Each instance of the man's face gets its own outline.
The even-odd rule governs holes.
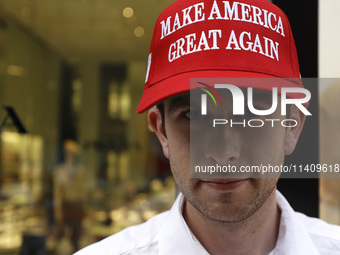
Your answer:
[[[239,222],[249,217],[266,201],[276,186],[277,178],[255,178],[260,176],[252,174],[243,174],[234,179],[227,175],[222,179],[221,177],[215,178],[213,176],[197,178],[190,178],[190,164],[201,165],[232,165],[238,169],[242,166],[251,166],[264,164],[273,166],[283,164],[285,154],[291,153],[295,146],[301,128],[285,128],[280,125],[273,127],[269,124],[259,128],[221,126],[213,130],[204,132],[201,137],[200,144],[195,144],[196,139],[190,143],[190,134],[195,137],[200,134],[191,134],[197,132],[202,132],[200,126],[202,122],[209,121],[209,112],[207,118],[200,119],[197,115],[197,109],[194,104],[190,104],[190,95],[186,95],[169,99],[164,102],[166,136],[159,128],[159,113],[155,108],[149,111],[149,120],[161,142],[165,156],[169,158],[172,172],[177,185],[185,197],[197,210],[210,219],[227,223]],[[223,100],[224,107],[213,113],[220,118],[240,120],[240,117],[232,116],[232,106],[231,95]],[[269,109],[271,105],[270,100],[263,100],[262,93],[259,100],[254,99],[254,106],[258,109]],[[274,119],[283,119],[287,117],[280,115],[280,107],[271,115],[263,117],[257,116],[251,116],[257,119],[269,118]],[[303,125],[303,117],[296,108],[292,107],[290,118],[299,118],[298,122]],[[242,118],[246,119],[252,117],[247,115]]]

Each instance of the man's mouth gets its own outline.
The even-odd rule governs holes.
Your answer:
[[[249,179],[234,179],[228,178],[230,179],[203,179],[199,181],[203,184],[203,185],[208,187],[211,188],[222,191],[231,191],[236,189],[246,183]]]

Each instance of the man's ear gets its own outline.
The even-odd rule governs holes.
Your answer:
[[[295,148],[302,130],[306,117],[295,105],[292,105],[290,112],[290,119],[294,119],[297,123],[297,126],[293,127],[288,127],[286,131],[285,142],[285,155],[289,155],[293,152]]]
[[[161,113],[157,107],[152,107],[148,112],[148,119],[149,123],[153,129],[157,136],[160,142],[163,149],[163,152],[166,157],[169,158],[169,147],[167,138],[164,132]]]

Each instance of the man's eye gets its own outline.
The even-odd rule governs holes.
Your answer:
[[[257,116],[258,115],[256,115],[253,113],[247,108],[245,108],[245,113],[244,114],[245,118],[253,118]]]
[[[199,110],[192,109],[185,112],[185,117],[191,121],[197,121],[202,120],[207,117],[206,116],[201,114],[201,111]]]

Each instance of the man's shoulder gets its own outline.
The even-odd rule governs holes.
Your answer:
[[[340,241],[340,226],[336,225],[330,224],[318,218],[310,217],[302,213],[296,212],[296,217],[303,223],[310,235],[316,236],[321,238],[321,237],[333,239],[339,241]]]
[[[306,216],[307,215],[297,212],[295,214],[297,219],[303,224],[310,237],[320,252],[320,250],[324,251],[332,251],[336,250],[340,253],[340,226],[336,225],[330,224],[320,219]]]
[[[96,254],[105,255],[132,254],[138,253],[139,254],[145,254],[141,251],[145,250],[148,251],[154,246],[156,246],[158,241],[157,238],[158,233],[161,226],[166,219],[169,211],[157,215],[152,218],[146,222],[141,224],[129,227],[115,234],[108,237],[81,250],[73,255],[98,255]]]

